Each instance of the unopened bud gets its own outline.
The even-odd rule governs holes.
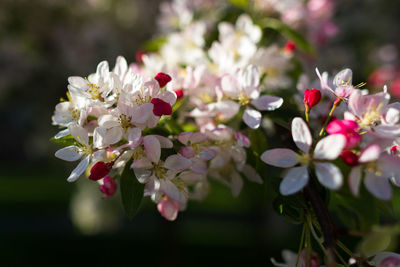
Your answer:
[[[320,91],[314,88],[312,89],[306,89],[304,93],[304,103],[306,107],[306,109],[310,109],[316,105],[320,102],[322,96]]]
[[[172,113],[172,108],[170,104],[166,102],[159,98],[153,98],[150,102],[154,105],[153,110],[153,114],[157,116],[167,115],[171,115]]]
[[[155,76],[155,78],[158,82],[160,87],[161,88],[165,87],[167,83],[169,83],[172,79],[169,75],[161,72],[159,73]]]
[[[89,179],[95,181],[99,180],[106,176],[110,171],[112,167],[113,163],[112,162],[108,163],[102,162],[100,161],[93,165],[93,166],[90,171],[90,174]]]
[[[356,154],[349,150],[345,150],[341,152],[340,157],[347,165],[352,166],[357,166],[359,164],[358,159],[359,158]]]

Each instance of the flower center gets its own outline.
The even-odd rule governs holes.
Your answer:
[[[120,122],[122,128],[126,129],[129,128],[134,127],[134,126],[131,122],[131,116],[128,116],[124,114],[121,114],[119,118],[119,122]]]
[[[382,103],[378,104],[380,105],[373,105],[369,108],[367,112],[363,114],[362,118],[360,119],[358,123],[359,123],[360,127],[374,126],[380,122],[381,112],[382,107]]]
[[[373,173],[377,176],[381,176],[383,175],[383,171],[377,166],[376,162],[371,162],[367,164],[367,171],[371,173]]]
[[[239,95],[238,100],[240,105],[241,104],[243,106],[248,104],[250,102],[251,98],[247,96],[242,92]]]

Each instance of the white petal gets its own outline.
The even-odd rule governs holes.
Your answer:
[[[158,140],[160,144],[160,147],[163,148],[172,148],[173,146],[173,144],[171,140],[166,137],[158,135],[154,135]]]
[[[149,182],[149,180],[151,176],[152,172],[150,170],[143,168],[134,168],[133,170],[136,178],[137,178],[140,183],[145,183]]]
[[[304,167],[299,167],[291,168],[285,176],[282,181],[280,185],[280,193],[283,195],[288,195],[293,194],[299,191],[308,183],[309,177],[308,170],[308,166],[302,166]]]
[[[333,83],[336,86],[340,86],[346,84],[352,85],[351,84],[352,80],[352,70],[348,68],[342,70],[337,74],[336,74],[334,78]]]
[[[70,85],[74,86],[75,88],[84,89],[87,87],[88,87],[88,83],[84,78],[77,76],[70,76],[72,77],[68,77],[68,81]]]
[[[263,95],[258,98],[251,101],[251,104],[255,106],[257,109],[262,111],[266,110],[268,111],[272,111],[279,108],[283,103],[283,99],[279,97],[271,96],[267,95]]]
[[[277,148],[279,149],[273,149],[265,151],[261,156],[261,160],[268,164],[273,166],[285,168],[292,167],[298,163],[298,155],[293,151],[289,149],[283,149]]]
[[[333,134],[335,135],[330,135],[322,139],[318,142],[314,151],[313,157],[316,159],[323,159],[332,160],[337,158],[340,154],[346,143],[346,139],[343,135],[339,134]]]
[[[105,146],[111,145],[116,143],[120,141],[122,137],[123,133],[123,129],[120,127],[114,127],[110,129],[109,129],[106,134],[104,138]]]
[[[70,124],[68,127],[69,130],[71,134],[75,139],[77,141],[80,143],[85,145],[88,146],[89,142],[88,132],[82,127],[76,124]]]
[[[245,164],[242,170],[242,172],[248,180],[262,185],[263,181],[261,177],[251,165]]]
[[[171,198],[177,201],[179,201],[182,199],[182,195],[181,193],[174,183],[173,183],[169,180],[160,179],[160,190],[170,197]]]
[[[361,170],[362,170],[361,166],[353,167],[349,175],[349,186],[353,195],[358,196],[359,192],[359,189],[361,181]]]
[[[395,108],[389,108],[386,113],[385,118],[386,123],[390,124],[391,125],[395,124],[399,121],[400,113],[399,109]]]
[[[153,104],[149,103],[145,103],[137,108],[133,113],[131,121],[134,123],[138,124],[142,124],[146,122],[149,117],[149,116],[153,114]]]
[[[66,136],[70,134],[68,127],[67,129],[65,129],[57,133],[54,137],[56,139],[58,139]]]
[[[341,186],[343,182],[343,178],[342,173],[341,173],[339,168],[334,165],[330,163],[315,163],[315,169],[317,177],[321,184],[328,188],[333,190],[337,189]]]
[[[381,152],[381,150],[379,146],[375,144],[372,144],[367,147],[362,151],[358,160],[361,163],[371,162],[376,160],[378,159]]]
[[[115,68],[114,68],[113,72],[120,76],[124,75],[126,72],[128,68],[128,65],[126,59],[122,56],[118,56],[116,60]]]
[[[160,160],[161,152],[161,148],[160,143],[156,137],[151,135],[144,137],[143,141],[146,154],[146,155],[152,162],[156,163]]]
[[[221,80],[221,87],[224,93],[229,97],[233,98],[237,98],[240,92],[240,90],[238,82],[235,78],[229,75],[225,75]]]
[[[90,160],[90,156],[86,156],[88,157],[84,158],[72,172],[68,178],[67,179],[68,182],[73,182],[75,181],[85,172],[89,165]]]
[[[257,129],[260,125],[262,116],[260,112],[256,110],[249,108],[247,108],[244,112],[243,116],[243,120],[249,127],[253,129]]]
[[[99,126],[106,127],[104,128],[109,128],[113,127],[120,126],[120,123],[118,122],[118,118],[115,117],[115,116],[108,114],[104,114],[106,115],[103,115],[98,118],[98,122]]]
[[[293,119],[291,127],[292,134],[293,140],[298,148],[305,153],[308,153],[311,145],[312,143],[312,137],[309,129],[307,125],[302,118],[298,117],[297,117]]]
[[[149,169],[153,167],[152,163],[148,158],[144,157],[145,158],[138,159],[136,160],[132,163],[131,168],[136,169]]]
[[[191,160],[188,159],[180,155],[177,154],[169,156],[165,161],[164,166],[164,167],[171,170],[181,171],[189,168],[191,164]]]
[[[387,200],[391,199],[392,195],[392,192],[390,184],[388,178],[383,176],[377,176],[374,174],[370,172],[366,172],[366,175],[364,180],[364,184],[368,190],[372,194],[376,197],[382,200]]]
[[[128,141],[133,144],[134,144],[138,142],[141,136],[141,129],[139,128],[129,128],[127,133],[128,137]]]
[[[159,98],[168,103],[172,106],[175,104],[177,97],[175,93],[173,92],[167,91],[165,91],[161,93],[156,97]]]
[[[79,152],[79,148],[75,146],[67,146],[69,147],[65,147],[57,151],[56,150],[55,156],[60,159],[67,161],[75,161],[79,159],[82,155],[77,152]]]

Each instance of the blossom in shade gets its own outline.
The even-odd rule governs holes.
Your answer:
[[[345,148],[349,149],[355,147],[361,140],[361,136],[358,132],[359,128],[359,126],[356,121],[348,120],[334,120],[329,123],[326,129],[326,131],[330,134],[339,134],[343,135],[346,139],[346,143]]]
[[[400,254],[395,253],[391,252],[380,252],[373,258],[371,263],[369,263],[374,265],[372,266],[381,267],[393,267],[400,266]]]
[[[105,176],[103,180],[103,184],[99,186],[99,190],[106,195],[101,198],[106,199],[114,195],[117,189],[117,185],[115,181],[115,180],[108,176]]]
[[[175,200],[168,197],[169,196],[165,196],[161,198],[157,205],[157,208],[161,215],[166,219],[170,221],[174,221],[177,217],[179,209],[179,202]]]
[[[285,168],[290,168],[280,185],[280,191],[282,195],[289,195],[297,192],[307,185],[309,178],[309,165],[314,164],[316,175],[320,183],[326,187],[333,190],[337,189],[343,184],[343,177],[338,167],[326,161],[336,159],[340,154],[345,145],[346,140],[342,135],[338,134],[330,135],[320,140],[316,145],[314,151],[310,154],[310,150],[312,143],[312,138],[311,133],[307,125],[302,118],[297,117],[292,120],[292,137],[297,147],[301,150],[301,155],[290,149],[282,148],[267,150],[261,156],[261,160],[270,165]],[[298,163],[301,166],[295,167]]]
[[[155,78],[159,84],[160,88],[161,88],[165,87],[167,83],[168,83],[172,80],[171,76],[170,76],[167,74],[161,72],[159,73],[155,76]]]
[[[358,195],[362,177],[364,172],[364,184],[368,191],[376,197],[383,200],[387,200],[391,198],[392,194],[389,178],[393,178],[396,182],[400,182],[400,158],[382,152],[380,147],[373,143],[362,150],[358,159],[359,166],[353,167],[349,175],[349,185],[351,190],[354,195]]]

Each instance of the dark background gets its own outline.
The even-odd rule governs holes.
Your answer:
[[[147,200],[136,218],[130,223],[120,210],[119,195],[108,201],[102,201],[96,187],[83,180],[73,184],[66,182],[66,178],[74,165],[54,158],[54,152],[59,148],[48,141],[58,131],[50,124],[54,107],[65,94],[68,76],[76,75],[83,76],[93,72],[98,62],[107,59],[112,67],[117,56],[124,55],[130,63],[135,60],[135,52],[157,32],[158,1],[152,0],[58,0],[1,0],[0,5],[0,115],[1,119],[0,190],[0,266],[132,266],[136,265],[161,266],[270,266],[269,257],[279,258],[281,249],[286,248],[296,251],[301,229],[288,223],[273,213],[268,196],[268,187],[245,183],[244,190],[238,198],[233,198],[228,188],[213,182],[210,196],[202,203],[190,202],[187,211],[180,213],[176,222],[170,223],[161,218],[154,205]],[[373,70],[384,65],[399,66],[399,56],[393,57],[390,62],[380,59],[379,52],[382,46],[389,45],[398,53],[400,45],[399,1],[345,0],[337,2],[337,13],[334,19],[340,29],[341,33],[320,51],[318,61],[319,69],[332,71],[347,67],[353,68],[358,82],[366,81]]]

